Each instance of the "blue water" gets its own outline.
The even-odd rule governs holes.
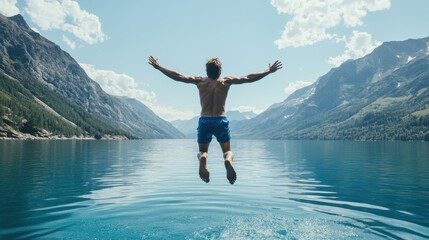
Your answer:
[[[84,141],[63,140],[59,141],[0,141],[0,239],[244,239],[429,239],[429,144],[417,142],[368,142],[235,140],[232,144],[238,179],[233,186],[226,180],[220,147],[213,143],[210,149],[208,166],[211,173],[211,180],[208,185],[198,178],[197,148],[195,140]]]

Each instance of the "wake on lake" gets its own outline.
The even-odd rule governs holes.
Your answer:
[[[67,140],[43,141],[0,141],[0,239],[242,239],[429,239],[429,143],[419,142],[365,142],[307,141],[232,140],[232,149],[235,154],[234,165],[239,177],[233,186],[227,180],[220,147],[214,141],[210,146],[208,164],[211,179],[208,184],[199,179],[197,154],[198,148],[195,140],[155,140],[99,141]]]

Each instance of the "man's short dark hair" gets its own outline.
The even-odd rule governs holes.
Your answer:
[[[206,68],[207,76],[213,79],[217,79],[220,77],[221,73],[222,65],[221,61],[217,58],[209,58],[206,64]]]

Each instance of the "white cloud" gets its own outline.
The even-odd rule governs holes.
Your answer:
[[[253,112],[257,114],[263,113],[264,109],[258,109],[253,106],[237,106],[239,107],[235,107],[231,108],[231,111],[248,112]]]
[[[65,36],[63,35],[62,39],[64,43],[66,43],[70,48],[74,50],[76,47],[76,43],[73,41],[69,39]]]
[[[144,103],[150,103],[155,101],[156,97],[155,93],[146,91],[138,88],[138,84],[135,79],[128,75],[124,74],[119,74],[113,71],[109,70],[102,70],[96,69],[94,65],[80,63],[80,66],[83,68],[90,78],[99,83],[103,90],[110,94],[118,96],[126,96],[137,99]]]
[[[59,29],[71,33],[76,37],[87,43],[92,44],[102,42],[107,38],[101,29],[101,24],[97,16],[84,10],[82,10],[77,2],[72,0],[26,0],[27,4],[25,10],[35,24],[43,30],[48,30]]]
[[[284,13],[292,15],[292,19],[287,23],[280,39],[276,40],[275,43],[279,49],[289,47],[300,47],[314,44],[320,41],[339,37],[337,34],[326,31],[343,23],[346,27],[355,27],[363,24],[362,19],[369,12],[382,10],[390,8],[390,0],[356,0],[352,1],[348,0],[310,0],[306,1],[298,0],[272,0],[271,4],[277,9],[279,13]]]
[[[17,4],[17,0],[0,0],[0,13],[6,16],[7,17],[13,16],[19,14],[20,11],[19,10],[16,5]]]
[[[120,74],[110,70],[104,70],[96,69],[94,65],[80,63],[80,65],[85,71],[90,78],[99,83],[103,90],[112,95],[121,96],[125,96],[139,100],[141,102],[147,106],[159,116],[164,119],[168,121],[179,119],[189,119],[197,115],[190,111],[181,111],[174,109],[170,107],[162,106],[156,104],[156,94],[139,88],[138,84],[133,77],[125,74]]]
[[[284,90],[287,96],[291,95],[291,94],[297,90],[310,85],[314,82],[306,81],[297,81],[295,82],[289,83],[287,87]]]
[[[170,122],[176,120],[188,120],[198,115],[198,114],[195,113],[191,111],[182,111],[166,106],[162,106],[152,103],[148,103],[147,106],[159,116],[165,120]]]
[[[329,58],[327,63],[337,66],[349,59],[354,59],[362,57],[369,53],[381,44],[381,42],[376,41],[372,39],[372,37],[369,33],[363,32],[353,31],[351,38],[347,42],[347,39],[345,40],[346,44],[346,48],[344,53],[338,56]]]

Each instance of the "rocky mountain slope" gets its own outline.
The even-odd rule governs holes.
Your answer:
[[[384,43],[365,57],[355,60],[350,60],[331,70],[311,85],[295,92],[284,101],[273,105],[267,110],[253,119],[235,124],[235,136],[244,138],[301,139],[389,140],[429,140],[429,38],[424,38]]]
[[[95,81],[91,80],[75,60],[58,46],[29,28],[24,19],[19,15],[8,18],[0,14],[0,73],[4,76],[14,79],[36,99],[37,107],[49,108],[63,119],[74,124],[78,132],[88,135],[120,134],[138,138],[179,138],[184,136],[170,124],[157,116],[149,109],[140,102],[107,95]],[[1,106],[3,114],[2,119],[6,119],[10,116],[30,122],[32,121],[23,116],[19,117],[12,111],[12,107]],[[0,122],[4,128],[7,121]],[[33,128],[41,128],[40,124]],[[6,94],[2,93],[5,99]]]

